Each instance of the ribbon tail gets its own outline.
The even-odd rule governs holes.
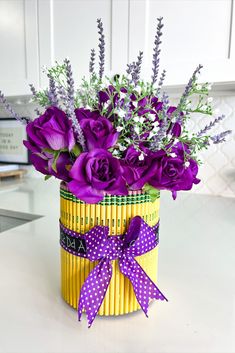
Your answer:
[[[119,260],[120,271],[131,281],[137,300],[145,314],[147,316],[150,299],[164,300],[168,301],[167,299],[154,283],[149,277],[143,269],[133,257],[124,255],[122,259]]]
[[[81,317],[83,309],[86,313],[88,323],[88,327],[92,327],[91,326],[94,320],[104,299],[107,290],[112,276],[112,264],[106,259],[102,259],[95,268],[91,271],[89,275],[86,279],[81,289],[79,301],[78,306],[78,320],[81,321]]]

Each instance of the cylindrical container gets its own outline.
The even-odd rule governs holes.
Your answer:
[[[159,220],[159,207],[160,197],[151,203],[150,197],[145,191],[130,191],[128,196],[120,196],[106,195],[103,200],[97,204],[87,204],[77,198],[71,193],[68,190],[65,183],[61,183],[60,194],[61,209],[60,220],[63,225],[72,230],[83,234],[96,225],[105,225],[109,227],[109,235],[113,236],[117,235],[124,234],[128,227],[131,219],[135,216],[141,216],[150,226],[154,226]],[[98,262],[91,262],[87,259],[71,254],[61,247],[61,288],[62,296],[66,302],[77,310],[81,287],[90,272]],[[136,299],[133,288],[128,278],[127,278],[120,272],[117,259],[113,263],[113,275],[104,300],[98,312],[99,315],[119,315],[129,313],[141,309]],[[150,278],[156,283],[157,278],[158,246],[149,252],[141,256],[135,258]]]

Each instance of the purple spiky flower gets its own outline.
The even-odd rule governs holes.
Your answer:
[[[98,26],[99,42],[99,46],[98,44],[99,50],[99,78],[102,79],[104,71],[105,57],[105,38],[104,33],[103,24],[101,19],[97,19]]]
[[[158,84],[158,93],[163,85],[166,75],[166,70],[164,69],[161,74],[160,77]]]
[[[30,119],[25,117],[21,117],[16,113],[12,107],[7,101],[1,90],[0,93],[0,103],[2,103],[5,110],[15,119],[21,123],[25,125],[30,121]]]
[[[161,43],[162,30],[163,26],[164,26],[162,22],[163,18],[164,17],[160,17],[156,20],[158,21],[157,25],[157,29],[154,42],[153,54],[153,58],[152,62],[153,66],[152,70],[153,72],[151,79],[152,77],[152,85],[154,85],[154,84],[157,80],[159,70],[160,54],[161,51],[160,46],[162,42]]]
[[[200,137],[203,135],[204,135],[210,130],[217,124],[225,118],[225,115],[222,115],[216,118],[207,125],[197,133],[197,136]]]
[[[200,63],[194,71],[186,86],[184,91],[181,97],[178,105],[176,111],[175,109],[174,115],[176,118],[176,120],[180,122],[182,120],[182,116],[181,112],[182,108],[186,103],[187,99],[190,94],[192,88],[197,78],[197,75],[201,73],[200,72],[203,67]]]
[[[143,57],[143,53],[144,52],[140,51],[136,62],[132,64],[133,69],[132,72],[132,79],[134,84],[137,85],[138,82],[140,77],[141,68]]]
[[[33,96],[35,99],[37,96],[37,92],[33,84],[29,84],[30,89]]]
[[[218,144],[222,143],[226,141],[225,137],[232,133],[232,130],[227,130],[225,131],[224,131],[216,135],[210,137],[211,141],[212,139],[213,144]]]
[[[89,73],[92,74],[94,73],[95,59],[95,49],[91,49],[90,59],[89,66]]]
[[[51,105],[54,106],[58,107],[58,99],[56,90],[56,86],[55,81],[52,77],[48,76],[49,78],[49,83],[48,98]]]
[[[66,99],[64,103],[66,104],[66,112],[68,116],[69,119],[71,120],[73,129],[76,136],[77,140],[81,146],[84,151],[86,150],[86,145],[82,129],[76,117],[74,110],[75,109],[74,102],[74,83],[71,66],[69,59],[65,59],[64,62],[66,71],[67,87],[67,95]]]

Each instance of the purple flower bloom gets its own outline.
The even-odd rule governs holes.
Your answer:
[[[94,149],[93,151],[81,153],[71,169],[70,174],[72,181],[68,183],[68,188],[72,193],[85,202],[90,203],[96,203],[102,200],[105,194],[106,193],[114,195],[127,195],[128,191],[125,182],[123,178],[119,160],[113,157],[111,153],[103,149]]]
[[[136,150],[132,145],[127,150],[124,157],[120,162],[123,170],[123,175],[126,181],[130,188],[130,189],[135,190],[142,189],[145,183],[147,183],[152,174],[154,174],[155,168],[156,170],[158,166],[157,161],[159,160],[155,160],[155,154],[153,159],[153,154],[149,150],[145,148],[144,151],[145,154],[141,160],[139,159],[141,152]]]
[[[197,184],[201,181],[196,177],[198,172],[198,165],[194,160],[189,158],[187,167],[184,160],[184,153],[188,151],[188,146],[179,143],[173,147],[172,147],[170,156],[166,154],[163,155],[158,158],[158,167],[156,171],[148,181],[149,184],[158,189],[164,189],[171,190],[174,200],[176,197],[177,191],[182,190],[190,190],[194,184]]]
[[[30,158],[31,163],[34,165],[35,169],[42,173],[42,174],[55,176],[57,178],[67,182],[71,180],[69,177],[69,169],[71,168],[72,162],[71,162],[69,153],[65,152],[62,152],[57,159],[56,163],[56,167],[54,169],[53,164],[54,157],[52,154],[44,153],[45,154],[39,153],[31,153]]]
[[[63,111],[55,107],[49,107],[45,112],[45,113],[38,118],[28,124],[26,129],[28,137],[28,142],[24,144],[30,150],[35,152],[35,145],[42,150],[46,148],[58,151],[62,149],[67,149],[71,151],[75,144],[75,140],[71,124],[66,115]]]
[[[118,132],[114,128],[111,122],[107,118],[100,116],[98,112],[92,112],[86,109],[80,108],[82,109],[76,109],[75,112],[77,118],[83,131],[85,137],[88,150],[92,150],[94,148],[102,148],[107,149],[113,146],[116,142],[118,138]]]

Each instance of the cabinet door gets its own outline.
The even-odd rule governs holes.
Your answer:
[[[37,85],[38,81],[38,43],[37,20],[37,0],[0,0],[0,46],[1,50],[0,63],[0,89],[7,95],[14,95],[29,94],[30,91],[28,85],[33,82]]]
[[[39,0],[39,26],[40,48],[40,63],[50,66],[56,60],[61,61],[68,56],[71,61],[74,73],[75,80],[79,80],[88,73],[90,53],[91,48],[95,48],[96,52],[96,64],[98,61],[98,50],[97,18],[102,18],[105,32],[106,51],[105,66],[106,72],[110,71],[111,67],[111,46],[110,42],[111,26],[111,0],[54,0],[50,1]],[[42,85],[46,84],[46,79],[42,74],[41,79]]]
[[[235,38],[232,39],[235,23],[232,22],[233,0],[135,0],[127,1],[129,10],[128,21],[129,34],[128,39],[128,57],[130,61],[135,60],[139,49],[144,50],[145,59],[144,64],[146,78],[151,76],[152,49],[156,27],[157,17],[163,16],[164,26],[163,31],[161,60],[160,67],[167,70],[167,78],[165,83],[172,85],[185,83],[196,66],[200,63],[204,65],[201,78],[212,82],[231,81],[235,81],[235,57]]]

